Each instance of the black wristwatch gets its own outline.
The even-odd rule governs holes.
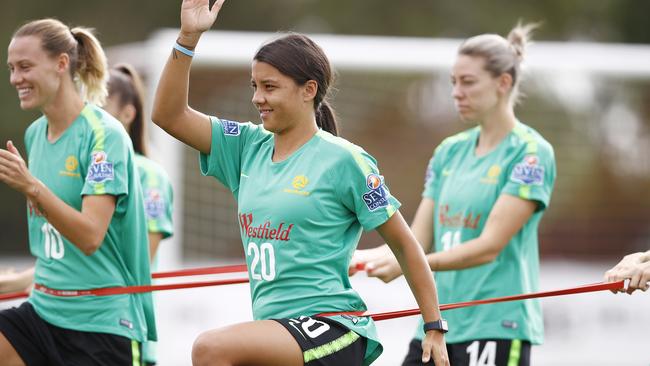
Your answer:
[[[438,321],[428,322],[424,323],[423,328],[425,333],[431,330],[435,330],[444,333],[448,332],[448,326],[447,321],[441,318],[442,319],[436,320]]]

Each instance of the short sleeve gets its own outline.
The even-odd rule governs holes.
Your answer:
[[[166,176],[159,175],[155,181],[151,180],[143,183],[144,200],[148,231],[162,234],[164,239],[173,235],[172,213],[173,207],[173,192],[169,181]]]
[[[441,144],[435,150],[433,155],[429,161],[425,174],[424,187],[422,197],[431,198],[429,199],[435,200],[437,190],[440,176],[441,172],[440,168],[442,165],[442,157]]]
[[[206,176],[213,176],[233,192],[239,188],[241,169],[242,154],[248,136],[255,127],[250,123],[242,123],[221,119],[214,117],[210,117],[212,126],[212,133],[211,150],[209,154],[200,153],[200,165],[201,173]]]
[[[549,144],[535,144],[535,149],[528,147],[520,151],[508,168],[507,179],[502,192],[511,195],[527,200],[536,201],[538,204],[538,211],[544,210],[548,206],[556,177],[556,167],[553,149]]]
[[[96,124],[91,135],[89,147],[83,154],[86,156],[80,156],[80,160],[87,162],[83,166],[87,167],[84,184],[81,195],[110,195],[119,196],[128,194],[129,184],[129,179],[134,179],[129,174],[132,155],[130,142],[125,132],[105,125]]]
[[[364,151],[360,149],[352,152],[339,162],[339,169],[333,171],[335,181],[341,201],[348,209],[356,214],[358,220],[365,230],[372,230],[384,223],[398,210],[400,203],[396,198],[392,196],[386,184],[377,167],[376,160]]]

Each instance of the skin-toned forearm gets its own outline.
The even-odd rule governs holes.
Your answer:
[[[432,271],[441,271],[456,270],[474,267],[488,263],[494,260],[498,255],[500,251],[494,248],[501,247],[500,245],[493,245],[489,243],[485,243],[485,240],[480,237],[466,242],[447,251],[441,252],[431,253],[427,255],[427,261]]]
[[[25,290],[33,283],[34,273],[34,267],[32,267],[20,272],[13,273],[0,274],[0,293],[5,293]]]
[[[149,246],[150,262],[154,262],[153,261],[157,253],[159,246],[159,245],[163,238],[163,234],[154,232],[149,232],[148,234],[149,242]]]
[[[58,232],[81,250],[85,255],[91,255],[98,249],[103,241],[115,207],[115,196],[86,196],[82,204],[82,212],[78,211],[60,199],[40,181],[36,181],[27,195],[28,199]],[[102,204],[94,204],[90,202],[101,203]]]
[[[417,240],[422,246],[425,253],[430,252],[433,246],[434,230],[433,226],[435,205],[434,201],[429,198],[423,198],[416,212],[411,226],[411,230]]]
[[[211,125],[209,117],[191,108],[188,104],[189,82],[189,75],[192,58],[178,51],[173,49],[162,73],[156,93],[152,114],[152,120],[169,134],[186,144],[205,154],[211,153]],[[189,35],[181,33],[177,41],[185,47],[193,47],[198,41],[200,33]]]
[[[169,57],[161,75],[156,92],[151,117],[154,123],[172,134],[168,129],[172,128],[174,120],[178,120],[180,115],[187,113],[188,109],[189,78],[192,59],[174,49]],[[186,47],[194,47],[198,42],[200,34],[194,37],[180,36],[178,42],[183,44]]]
[[[435,321],[441,317],[439,309],[438,297],[435,288],[435,282],[426,262],[423,250],[410,230],[399,212],[396,212],[388,221],[377,229],[393,252],[401,267],[407,281],[422,312],[422,316],[426,322]]]
[[[469,240],[446,251],[429,254],[427,258],[430,268],[434,271],[456,270],[474,267],[488,263],[496,259],[500,252],[521,229],[534,213],[537,206],[535,202],[508,195],[503,193],[497,200],[490,213],[483,229],[479,237]]]

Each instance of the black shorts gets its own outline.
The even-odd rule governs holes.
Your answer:
[[[310,317],[302,316],[298,318],[280,319],[273,319],[285,327],[297,341],[303,352],[305,366],[337,366],[341,365],[354,366],[363,364],[368,339],[359,335],[342,324],[328,318],[316,316]]]
[[[0,311],[0,331],[7,339],[27,366],[84,366],[88,365],[99,366],[133,366],[142,364],[140,343],[121,336],[111,334],[75,331],[54,326],[48,323],[38,316],[30,303],[26,302],[18,307]]]
[[[531,343],[527,341],[515,340],[493,339],[488,339],[484,340],[477,340],[459,343],[447,344],[447,350],[451,366],[489,365],[502,366],[530,366],[530,361]],[[432,361],[425,364],[422,363],[422,349],[420,340],[413,339],[409,346],[409,351],[401,366],[431,366],[435,364]]]

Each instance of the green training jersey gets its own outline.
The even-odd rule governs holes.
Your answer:
[[[81,211],[83,197],[89,195],[116,195],[116,207],[103,242],[96,252],[88,256],[58,232],[36,208],[30,206],[28,212],[30,251],[36,257],[35,282],[51,289],[62,290],[80,290],[150,284],[149,252],[142,192],[137,174],[131,142],[122,125],[105,111],[91,104],[86,104],[81,113],[55,143],[47,140],[48,123],[45,115],[38,119],[27,129],[25,137],[30,172],[47,186],[54,194],[76,210]],[[156,333],[151,294],[63,297],[32,291],[29,300],[38,314],[46,321],[56,326],[73,330],[114,334],[140,341],[156,338]]]
[[[148,232],[161,234],[164,239],[173,235],[172,215],[173,201],[173,191],[170,181],[166,172],[159,164],[144,156],[136,153],[135,160],[144,196],[144,203]],[[157,360],[156,353],[156,342],[150,341],[143,344],[143,358],[145,362],[155,364]],[[157,267],[157,255],[151,265],[151,270],[155,271]]]
[[[291,318],[303,315],[308,316],[327,312],[366,311],[366,305],[351,287],[348,275],[348,266],[363,229],[371,230],[387,221],[398,209],[399,203],[390,193],[378,171],[375,160],[361,148],[343,139],[320,130],[307,142],[284,161],[273,163],[274,135],[260,126],[249,123],[240,123],[213,118],[211,154],[199,157],[202,173],[216,178],[231,190],[238,203],[240,230],[249,271],[253,313],[255,319]],[[382,352],[372,319],[336,315],[335,319],[359,334],[368,338],[366,364],[372,362]]]
[[[168,176],[164,169],[159,164],[144,156],[135,154],[135,162],[137,167],[144,196],[144,203],[148,232],[162,234],[163,238],[167,238],[173,235],[172,215],[173,201],[173,193],[171,184]]]
[[[475,267],[462,270],[435,272],[440,304],[467,301],[534,292],[538,290],[539,274],[538,225],[545,209],[549,203],[556,175],[554,153],[550,144],[537,132],[518,121],[515,127],[494,150],[481,157],[474,156],[481,127],[474,128],[446,139],[437,147],[429,164],[423,197],[427,197],[435,201],[434,224],[434,239],[435,251],[445,251],[480,236],[486,221],[495,202],[503,193],[536,202],[537,210],[492,262]],[[443,315],[448,321],[450,329],[446,336],[447,343],[456,343],[480,339],[514,339],[527,340],[534,344],[540,344],[543,340],[543,322],[541,306],[538,300],[527,300],[470,307],[446,311]],[[424,331],[419,327],[415,338],[421,339]]]

